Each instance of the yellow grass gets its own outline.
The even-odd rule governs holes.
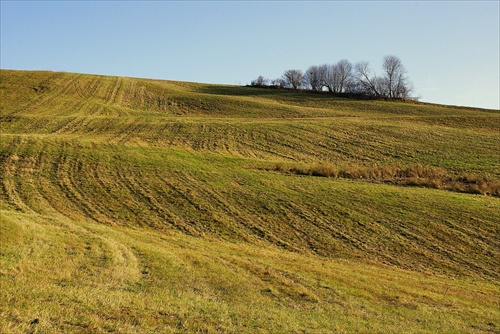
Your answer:
[[[7,333],[406,333],[499,333],[500,202],[498,196],[500,137],[498,111],[398,102],[353,100],[288,91],[62,73],[2,70],[0,85],[0,332]]]

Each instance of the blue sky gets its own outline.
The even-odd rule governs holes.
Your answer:
[[[227,84],[246,84],[260,75],[273,79],[281,76],[286,69],[306,69],[310,66],[336,62],[343,58],[352,62],[367,61],[378,72],[384,55],[396,55],[401,59],[421,101],[500,109],[500,43],[499,28],[500,12],[499,1],[205,1],[1,1],[1,69],[48,70]]]

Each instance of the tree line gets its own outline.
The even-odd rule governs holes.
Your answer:
[[[410,99],[413,91],[413,87],[407,75],[407,72],[401,61],[397,56],[390,55],[383,58],[382,71],[382,75],[378,76],[371,68],[368,62],[364,61],[353,64],[347,60],[343,59],[334,64],[312,65],[304,72],[299,69],[286,70],[280,78],[270,80],[260,76],[251,82],[251,86],[256,87],[286,88],[293,89],[305,89],[317,92],[327,91],[331,93],[372,97],[395,99]]]

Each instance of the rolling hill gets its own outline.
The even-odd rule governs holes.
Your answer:
[[[1,70],[0,224],[0,332],[79,333],[89,332],[146,333],[353,333],[500,333],[500,111],[409,102],[355,100],[305,92],[53,72]]]

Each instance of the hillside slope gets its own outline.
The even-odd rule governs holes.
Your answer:
[[[287,91],[64,73],[1,70],[1,130],[1,301],[2,331],[119,332],[364,332],[500,332],[498,304],[500,300],[500,201],[495,197],[420,187],[405,187],[379,180],[331,178],[279,173],[276,166],[355,168],[422,166],[429,170],[437,168],[448,178],[467,181],[487,179],[495,183],[500,177],[500,111],[386,101],[360,101]]]

